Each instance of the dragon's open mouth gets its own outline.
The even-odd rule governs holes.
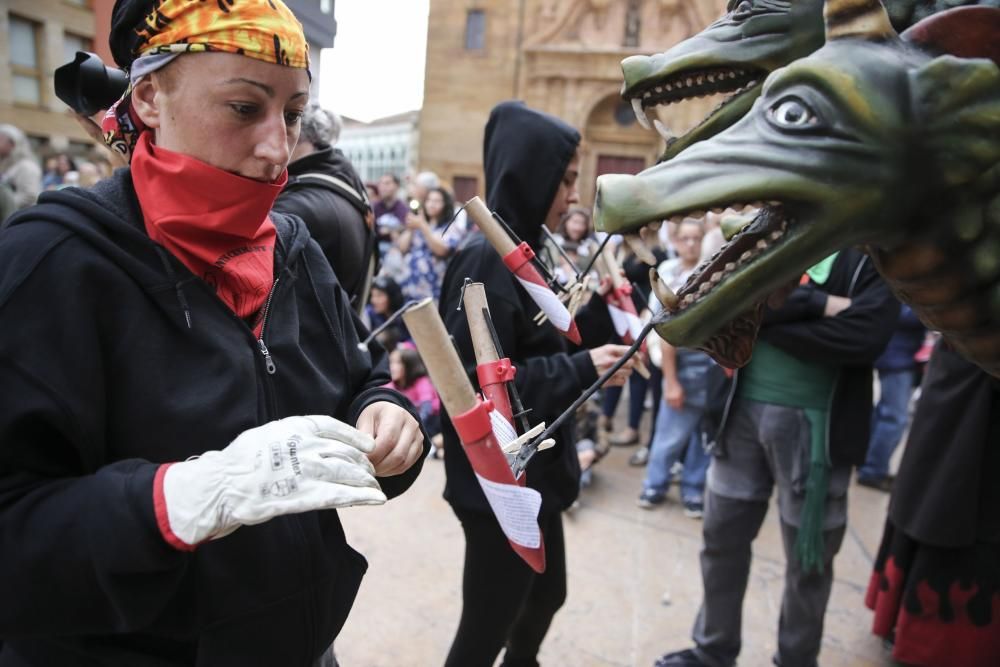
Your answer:
[[[755,202],[748,204],[737,203],[715,207],[710,210],[733,216],[749,222],[733,235],[716,253],[699,265],[679,291],[675,294],[659,280],[650,279],[656,294],[665,307],[657,318],[657,323],[665,323],[697,310],[700,304],[708,299],[717,287],[779,248],[796,233],[796,221],[780,202]],[[741,367],[749,361],[762,312],[763,300],[731,320],[726,326],[698,345],[726,367]],[[692,211],[671,218],[697,217],[702,211]]]
[[[726,107],[745,94],[754,89],[766,78],[767,72],[761,69],[742,67],[716,67],[684,70],[644,80],[629,90],[623,91],[623,97],[631,103],[638,122],[648,130],[655,129],[667,143],[666,157],[673,153],[674,144],[683,138],[692,138],[715,117]],[[721,101],[694,127],[680,136],[674,136],[659,117],[658,111],[675,104],[682,104],[691,100],[709,96],[722,96]],[[685,140],[684,145],[691,143]]]

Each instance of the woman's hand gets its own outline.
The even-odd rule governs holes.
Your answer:
[[[628,352],[630,346],[610,344],[590,350],[590,356],[596,372],[600,377]],[[634,357],[627,362],[607,380],[603,387],[623,386],[631,374],[634,363]]]
[[[385,477],[402,474],[418,461],[423,451],[423,435],[418,421],[407,411],[395,404],[383,401],[379,401],[371,404],[361,412],[357,425],[357,430],[374,438],[374,449],[367,455],[374,468],[376,476]]]
[[[406,228],[413,230],[421,230],[427,227],[428,223],[422,211],[417,213],[408,213],[406,220]]]

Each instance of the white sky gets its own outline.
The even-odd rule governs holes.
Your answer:
[[[322,50],[319,100],[322,105],[342,115],[365,121],[420,108],[422,104],[429,0],[336,0],[335,15],[338,25],[334,48]]]

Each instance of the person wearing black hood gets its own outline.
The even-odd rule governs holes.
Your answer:
[[[554,448],[537,453],[526,470],[528,486],[540,492],[542,500],[538,521],[545,539],[546,571],[538,575],[513,552],[493,515],[451,423],[442,418],[447,481],[444,495],[462,524],[466,542],[463,582],[463,613],[445,665],[452,667],[490,666],[504,647],[504,666],[537,665],[536,655],[551,622],[566,597],[565,553],[561,514],[575,501],[579,488],[580,471],[571,424],[558,431]],[[537,325],[532,319],[540,311],[483,235],[476,234],[452,257],[444,277],[439,311],[474,382],[475,358],[465,313],[456,311],[466,278],[483,283],[502,350],[517,369],[515,381],[531,423],[551,422],[628,349],[621,345],[602,345],[612,338],[613,327],[602,298],[597,295],[576,315],[584,345],[597,349],[570,351],[569,344],[551,324]],[[484,161],[489,208],[499,214],[520,238],[538,250],[543,240],[542,224],[554,232],[563,214],[578,200],[577,187],[580,133],[557,118],[530,109],[520,102],[503,102],[492,110],[485,132]],[[623,385],[632,366],[629,362],[608,384]]]
[[[360,313],[367,302],[368,292],[375,269],[375,237],[372,210],[365,187],[348,159],[335,145],[340,134],[341,120],[336,114],[311,101],[303,112],[300,135],[288,165],[289,181],[275,203],[273,210],[299,216],[306,224],[311,236],[317,241],[333,268],[338,280],[349,296],[356,311]]]
[[[104,119],[106,137],[129,164],[89,190],[70,188],[41,194],[39,204],[12,215],[0,236],[0,402],[0,667],[188,667],[192,665],[314,667],[332,660],[331,647],[349,612],[368,563],[347,542],[337,509],[380,504],[411,486],[430,447],[412,403],[384,386],[390,379],[383,349],[358,349],[365,332],[328,262],[300,219],[270,210],[283,185],[309,91],[308,47],[300,24],[282,0],[242,0],[228,5],[187,0],[119,0],[113,9],[109,45],[118,65],[129,69],[130,88]]]

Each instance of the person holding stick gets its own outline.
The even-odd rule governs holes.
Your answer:
[[[441,419],[447,451],[445,496],[462,525],[466,540],[461,619],[445,665],[472,667],[491,665],[505,647],[504,665],[535,665],[537,652],[552,620],[566,597],[566,572],[561,513],[572,505],[578,493],[580,472],[571,425],[560,430],[554,447],[537,453],[526,469],[527,485],[541,493],[542,505],[537,519],[544,538],[546,568],[537,574],[510,546],[488,504],[450,420]],[[440,313],[449,334],[454,338],[469,377],[475,377],[476,359],[465,313],[458,310],[467,278],[484,284],[500,347],[516,368],[515,382],[531,423],[552,422],[602,373],[622,357],[628,348],[620,345],[605,345],[614,331],[602,296],[598,295],[579,311],[577,322],[585,347],[577,350],[551,323],[535,324],[539,308],[485,236],[477,233],[453,256],[443,280]],[[493,109],[485,131],[484,161],[489,209],[497,213],[517,236],[538,251],[542,242],[542,223],[554,232],[563,214],[578,200],[577,185],[580,134],[560,120],[516,102],[504,102]],[[622,385],[632,369],[628,362],[608,383]]]

